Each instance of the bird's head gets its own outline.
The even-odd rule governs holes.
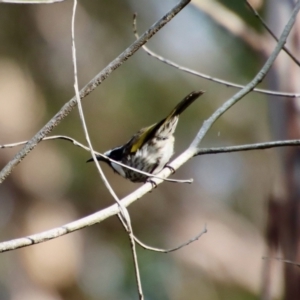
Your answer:
[[[116,148],[109,150],[104,153],[104,155],[116,161],[121,161],[122,159],[123,151],[123,147],[116,147]],[[104,157],[100,156],[101,155],[96,155],[96,159],[99,161],[102,161],[107,163],[110,164],[110,161]],[[93,160],[93,158],[91,158],[86,161],[87,162],[92,162]]]
[[[104,155],[116,161],[122,161],[123,152],[124,148],[122,145],[121,147],[117,147],[113,149],[109,150],[104,153]],[[98,161],[102,161],[106,163],[111,167],[112,167],[114,171],[125,177],[125,174],[122,167],[118,165],[104,157],[97,155],[96,154],[96,158]],[[92,162],[93,161],[93,157],[86,161],[88,162]]]

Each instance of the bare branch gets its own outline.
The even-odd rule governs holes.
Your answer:
[[[162,62],[179,70],[199,77],[210,81],[224,85],[227,87],[238,88],[236,89],[241,89],[245,88],[245,86],[217,78],[199,72],[182,66],[176,63],[157,54],[151,50],[146,46],[142,46],[143,50],[149,55],[154,58]],[[262,89],[254,88],[253,91],[259,93],[275,96],[291,98],[298,98],[300,97],[300,93],[292,93],[280,92]],[[138,40],[139,37],[137,31],[136,18],[136,14],[134,15],[133,24],[133,30],[135,35]]]
[[[127,214],[126,219],[124,218],[123,214],[118,214],[119,219],[127,232],[129,236],[133,258],[137,284],[139,296],[139,299],[143,300],[144,299],[144,295],[143,293],[141,280],[139,267],[138,262],[136,247],[136,238],[134,235],[130,218],[129,213],[126,208],[121,205],[123,204],[119,205],[120,209],[125,209]]]
[[[107,78],[108,78],[110,74],[127,60],[153,36],[157,32],[181,11],[191,0],[181,0],[178,4],[173,7],[170,11],[148,29],[140,38],[131,45],[98,74],[80,91],[80,98],[82,99],[89,94]],[[77,104],[76,96],[68,101],[52,119],[30,140],[0,172],[0,183],[2,183],[9,175],[16,166],[35,148],[37,144],[57,126],[73,109]]]
[[[245,2],[248,7],[253,13],[258,20],[260,21],[263,26],[276,41],[278,42],[278,39],[271,29],[268,26],[265,22],[260,16],[259,14],[247,0]],[[298,66],[300,66],[300,62],[299,61],[290,51],[286,46],[282,46],[284,47],[282,48],[290,57]]]
[[[220,147],[206,148],[198,149],[195,155],[195,156],[200,155],[211,154],[226,153],[243,151],[256,150],[268,149],[277,147],[296,146],[300,146],[300,140],[288,140],[284,141],[279,141],[260,143],[242,145],[225,147]]]

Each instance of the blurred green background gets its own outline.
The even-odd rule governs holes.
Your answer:
[[[243,300],[260,299],[266,243],[264,233],[267,218],[266,199],[271,191],[274,178],[279,169],[275,150],[203,156],[193,159],[176,172],[173,178],[194,178],[193,185],[165,183],[129,207],[135,235],[149,245],[164,248],[173,247],[193,237],[207,224],[208,232],[198,241],[176,252],[164,254],[138,249],[142,280],[146,299],[200,299],[205,300],[238,299]],[[72,1],[49,5],[18,5],[0,4],[0,145],[29,139],[74,95],[71,50],[71,23]],[[55,300],[138,299],[129,240],[117,218],[113,217],[97,225],[46,243],[6,253],[0,254],[0,298],[17,300],[36,299]],[[207,92],[182,115],[176,133],[175,157],[189,145],[202,124],[235,90],[182,72],[158,61],[140,50],[82,102],[94,148],[101,152],[124,143],[139,129],[162,119],[189,91],[202,89]],[[89,154],[68,142],[59,140],[43,142],[18,166],[0,188],[0,230],[1,241],[28,235],[62,225],[111,205],[114,201],[104,186],[93,164],[86,164]],[[219,78],[244,84],[251,80],[262,65],[263,55],[221,25],[196,5],[189,5],[151,39],[147,46],[157,53],[182,65]],[[141,34],[177,3],[171,0],[118,0],[104,1],[86,0],[79,2],[76,19],[76,38],[79,79],[81,88],[135,40],[132,31],[132,18],[134,11],[138,13],[138,29]],[[270,140],[265,96],[253,93],[249,95],[218,120],[202,143],[202,147],[244,144]],[[52,133],[67,135],[85,143],[78,113],[76,108]],[[257,21],[240,1],[219,1],[258,35],[262,31]],[[103,166],[109,180],[120,199],[134,190],[140,185],[128,182]],[[282,292],[281,264],[277,264],[272,281],[272,299],[278,299]],[[0,163],[3,168],[19,149],[1,149]],[[263,9],[263,2],[256,1],[257,8]]]

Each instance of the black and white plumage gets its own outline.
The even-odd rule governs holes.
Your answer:
[[[105,152],[104,155],[116,161],[137,169],[154,175],[160,172],[169,161],[174,151],[174,143],[175,139],[173,135],[177,125],[180,114],[201,95],[205,92],[199,91],[197,92],[193,92],[188,95],[172,110],[168,116],[159,122],[143,129],[139,130],[125,145],[117,147]],[[148,176],[126,168],[108,160],[100,156],[96,156],[97,160],[106,162],[112,169],[120,175],[134,182],[145,182],[148,178]],[[87,162],[93,161],[92,157]]]

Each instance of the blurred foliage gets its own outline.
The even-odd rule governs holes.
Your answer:
[[[263,31],[263,27],[260,22],[258,22],[254,15],[250,10],[245,3],[245,1],[235,0],[216,0],[220,3],[241,17],[243,21],[247,23],[248,25],[261,32]],[[261,0],[253,1],[249,0],[251,1],[247,1],[255,8],[254,4],[252,3],[257,3],[258,5],[256,6],[260,6],[259,9],[255,9],[263,16],[264,11],[264,7],[263,6],[265,1]]]

